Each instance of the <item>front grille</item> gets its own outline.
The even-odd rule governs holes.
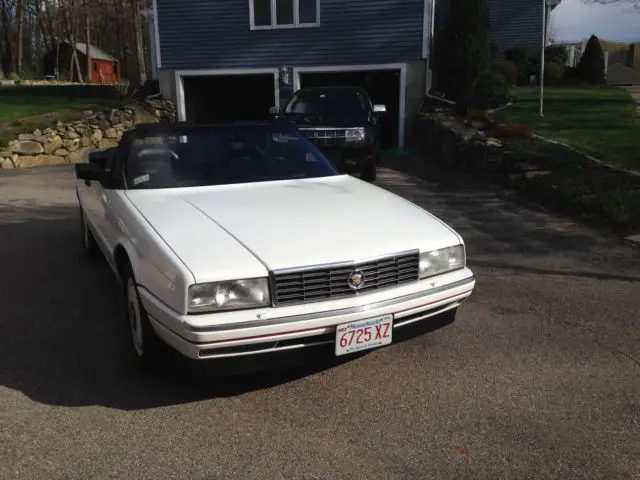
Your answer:
[[[317,146],[321,147],[345,145],[346,129],[301,129],[301,131],[305,136],[309,140]]]
[[[386,288],[413,282],[419,279],[419,252],[415,251],[350,265],[329,266],[295,271],[289,271],[275,274],[273,278],[275,303],[279,306],[317,301],[358,295]],[[364,276],[364,285],[358,290],[352,289],[348,283],[348,278],[356,271],[362,272]]]

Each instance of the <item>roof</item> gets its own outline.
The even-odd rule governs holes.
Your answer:
[[[93,45],[90,45],[90,51],[92,59],[99,60],[118,62],[118,60],[107,53],[101,49]],[[81,53],[85,55],[87,50],[86,43],[82,43],[78,42],[76,45],[76,49]]]

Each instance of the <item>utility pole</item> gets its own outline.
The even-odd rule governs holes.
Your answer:
[[[560,4],[561,0],[542,0],[543,11],[542,32],[541,58],[540,73],[540,98],[539,113],[540,117],[544,117],[544,81],[545,59],[545,52],[547,45],[547,41],[548,37],[547,33],[548,27],[548,17],[550,12],[550,8],[554,7]]]

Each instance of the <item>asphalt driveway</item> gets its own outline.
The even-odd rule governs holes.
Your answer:
[[[424,206],[457,228],[467,241],[469,262],[477,277],[477,289],[451,327],[342,363],[318,361],[310,366],[227,379],[206,375],[181,378],[178,370],[146,376],[131,368],[117,285],[104,265],[90,265],[79,252],[80,233],[71,169],[58,167],[0,173],[0,479],[320,478],[493,479],[640,479],[640,253],[616,239],[524,206],[486,186],[433,170],[418,170],[410,157],[395,157],[381,173],[379,184]]]

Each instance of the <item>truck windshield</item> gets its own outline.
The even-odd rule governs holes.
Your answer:
[[[363,93],[355,89],[345,88],[329,88],[325,89],[317,89],[301,90],[296,93],[287,105],[284,112],[289,115],[299,115],[321,117],[327,116],[336,117],[346,117],[361,116],[367,112],[367,105],[368,101],[363,94]]]
[[[153,135],[138,137],[133,141],[125,167],[125,177],[128,189],[152,189],[189,187],[325,177],[339,174],[322,153],[295,130],[289,127],[269,126],[226,126],[222,127],[212,127],[211,131],[181,132],[177,135]]]

